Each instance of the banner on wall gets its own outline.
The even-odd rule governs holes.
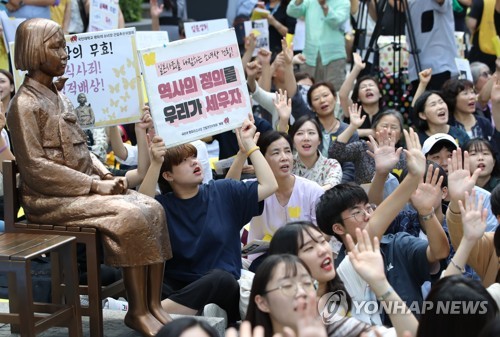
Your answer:
[[[234,28],[202,36],[173,42],[163,47],[155,47],[138,51],[151,111],[156,131],[163,139],[167,147],[178,145],[240,127],[242,123],[252,110]]]
[[[140,120],[143,102],[142,91],[140,85],[141,78],[135,41],[135,28],[127,28],[118,30],[70,35],[66,36],[68,59],[64,77],[68,78],[62,91],[67,96],[74,106],[79,124],[83,129],[130,123],[134,123]],[[22,84],[25,73],[15,69],[14,74],[16,89]],[[13,51],[11,57],[12,65],[14,58]],[[11,50],[13,50],[14,43],[11,43]]]

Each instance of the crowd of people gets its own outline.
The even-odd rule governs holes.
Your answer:
[[[268,10],[270,50],[256,50],[256,37],[250,34],[242,44],[242,64],[253,107],[240,128],[170,148],[155,131],[148,105],[143,107],[141,120],[137,124],[80,130],[93,124],[94,113],[83,93],[78,96],[79,106],[73,107],[53,82],[62,75],[68,58],[63,33],[79,33],[87,30],[89,1],[10,1],[4,6],[9,15],[40,18],[24,21],[17,30],[14,68],[28,71],[25,80],[15,94],[13,78],[8,69],[0,71],[0,160],[17,160],[22,182],[22,206],[29,222],[93,226],[102,233],[105,264],[122,269],[129,307],[124,324],[147,336],[216,336],[207,324],[188,318],[171,321],[170,314],[201,315],[209,303],[218,306],[228,326],[239,328],[240,337],[280,336],[497,336],[500,329],[500,229],[500,170],[500,58],[488,44],[500,26],[500,0],[427,0],[389,1],[383,13],[374,1],[334,0],[229,1],[228,20],[236,25],[249,18],[255,7]],[[362,57],[365,45],[350,49],[345,37],[360,11],[368,13],[368,36],[373,36],[375,23],[385,22],[383,30],[402,32],[401,27],[387,27],[387,23],[408,11],[419,50],[411,52],[408,76],[415,89],[409,120],[384,100],[377,70],[377,54],[367,62]],[[470,54],[472,80],[461,78],[454,60],[458,53],[454,33],[457,26],[472,35]],[[293,34],[298,20],[305,22],[305,46],[299,54],[287,41],[286,34]],[[153,27],[160,29],[159,18],[165,9],[177,8],[176,2],[150,1]],[[222,173],[212,170],[213,157],[234,159],[228,171]],[[254,243],[264,246],[263,252],[242,255],[242,246]],[[226,336],[237,335],[229,328]],[[348,59],[353,67],[346,72]]]

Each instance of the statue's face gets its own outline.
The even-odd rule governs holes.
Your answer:
[[[41,64],[40,69],[41,71],[50,76],[60,76],[64,74],[67,62],[68,56],[66,50],[66,42],[62,30],[60,30],[50,38],[44,45],[46,58],[45,62]]]
[[[87,100],[85,94],[79,94],[77,98],[78,103],[82,104],[86,103]]]

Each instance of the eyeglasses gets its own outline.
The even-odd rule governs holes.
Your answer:
[[[376,205],[374,204],[370,204],[364,209],[362,209],[353,213],[349,216],[345,218],[342,219],[345,220],[352,218],[356,218],[354,219],[358,222],[363,222],[367,215],[369,214],[371,215],[374,211],[376,209]]]
[[[298,291],[298,287],[300,284],[300,286],[303,290],[307,292],[310,291],[315,290],[314,284],[311,278],[310,280],[306,280],[288,283],[283,284],[275,288],[265,291],[264,294],[266,294],[277,290],[281,290],[282,294],[288,297],[292,297],[296,295]]]
[[[480,76],[488,78],[491,74],[492,73],[488,70],[489,71],[483,71],[480,75]]]

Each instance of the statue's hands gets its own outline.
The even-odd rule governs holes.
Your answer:
[[[121,182],[119,178],[115,178],[117,179],[109,180],[94,180],[92,184],[91,191],[97,194],[104,195],[113,195],[120,194],[124,192],[124,187],[126,186],[126,182],[125,185]]]
[[[117,181],[120,186],[121,184],[122,189],[121,194],[125,194],[128,188],[128,182],[126,178],[127,177],[115,177],[115,181]]]

